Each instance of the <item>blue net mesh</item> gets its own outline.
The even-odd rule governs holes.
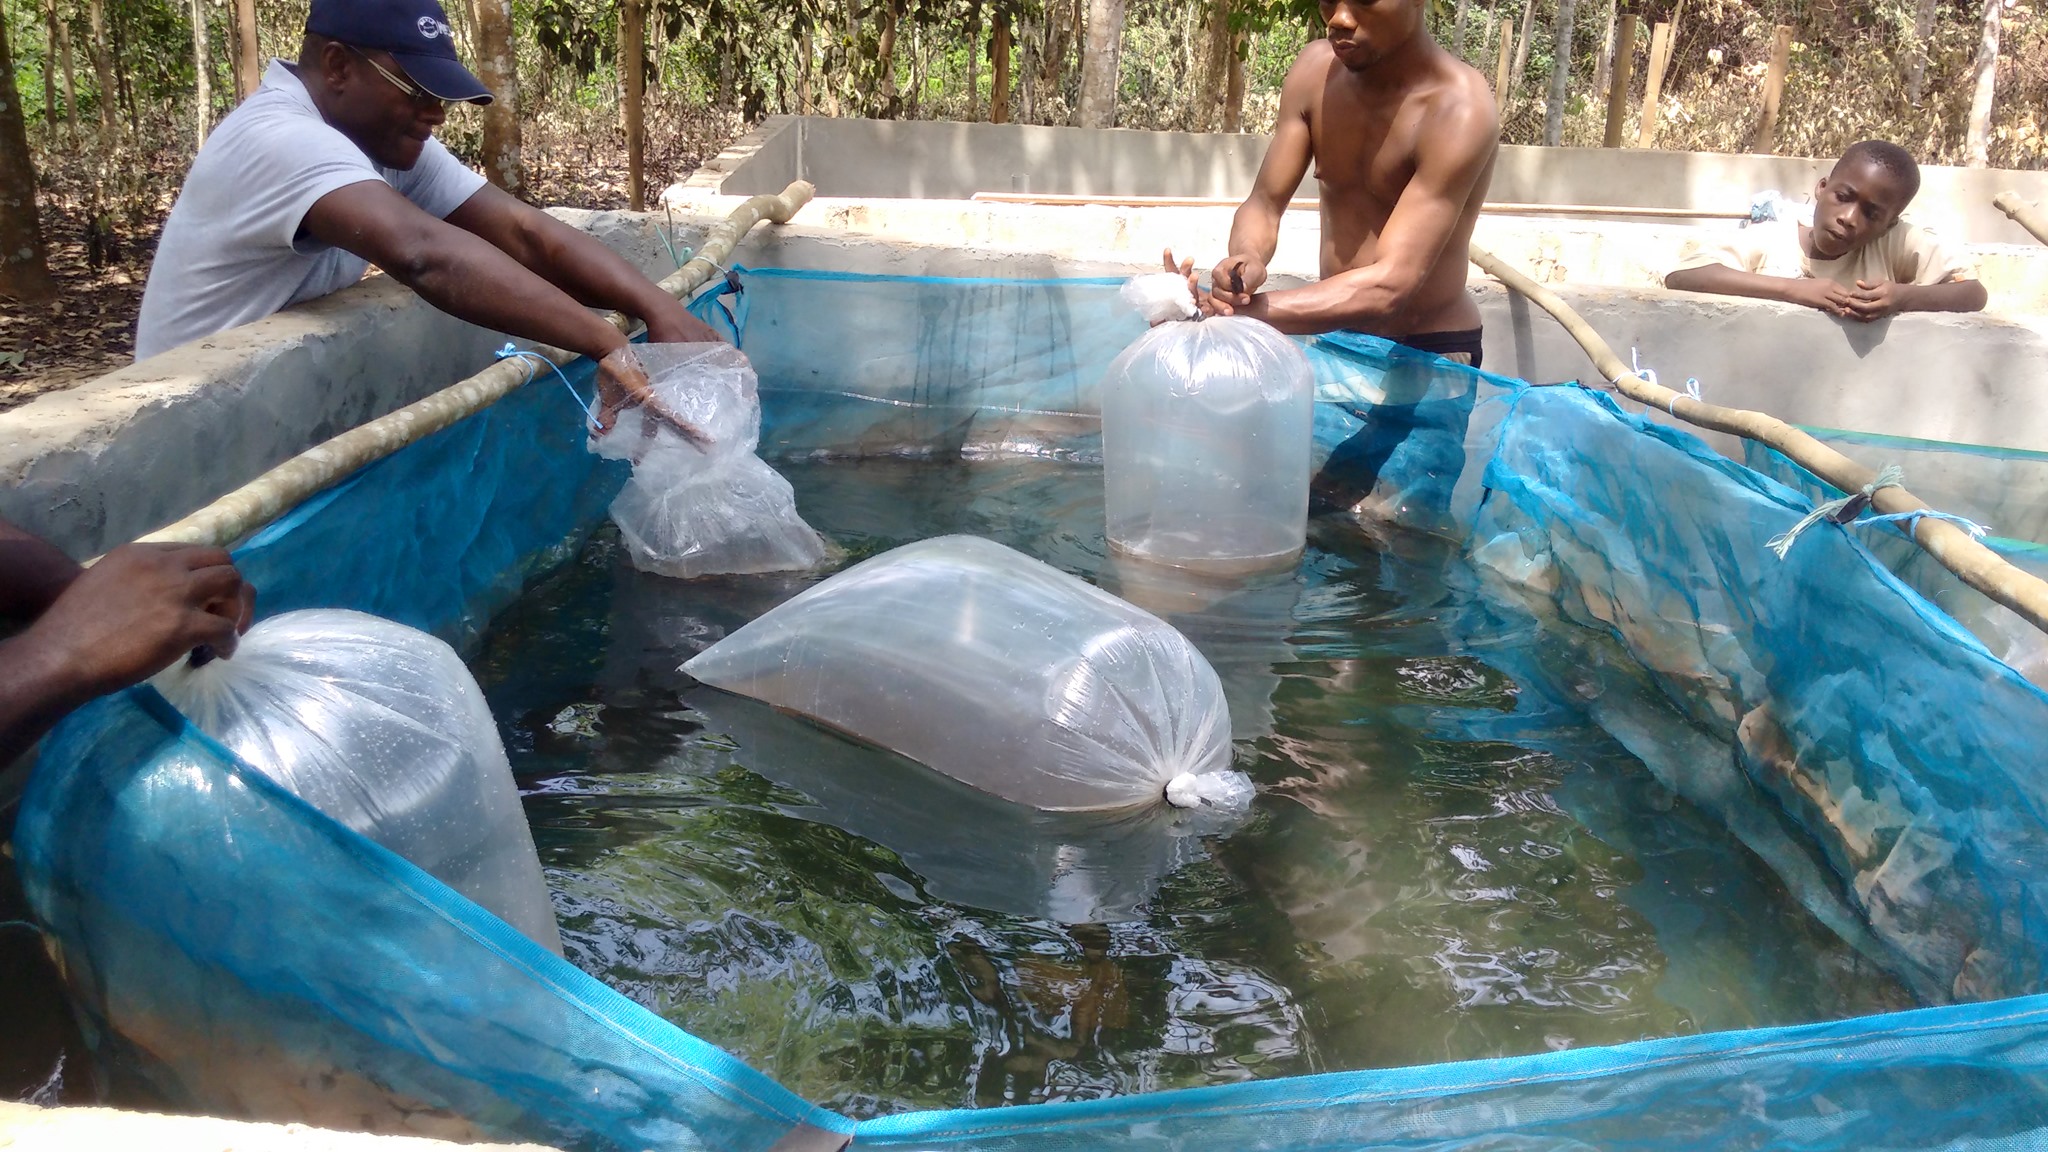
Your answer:
[[[538,1139],[577,1149],[768,1148],[797,1131],[828,1146],[1013,1148],[1850,1148],[2039,1146],[2048,1127],[2048,997],[2039,997],[2048,839],[2037,766],[2048,698],[1874,556],[1864,529],[1813,528],[1780,561],[1764,544],[1807,511],[1808,496],[1576,388],[1537,388],[1341,333],[1305,342],[1319,377],[1318,488],[1327,504],[1461,539],[1498,595],[1647,667],[1660,700],[1644,701],[1583,663],[1592,714],[1669,784],[1727,822],[1816,914],[1937,1006],[1901,1014],[1466,1063],[1300,1077],[1099,1101],[850,1120],[819,1110],[533,945],[426,874],[319,815],[194,731],[145,688],[104,700],[73,716],[49,742],[22,810],[15,843],[25,888],[105,1061],[187,1108],[382,1130]],[[1139,324],[1115,311],[1108,281],[947,281],[751,271],[744,294],[696,302],[739,332],[762,377],[770,454],[1094,453],[1095,380]],[[369,468],[250,541],[238,555],[272,611],[313,605],[362,608],[464,641],[532,574],[568,556],[624,476],[582,452],[580,418],[557,388],[535,387]]]

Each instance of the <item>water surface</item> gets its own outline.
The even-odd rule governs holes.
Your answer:
[[[1011,461],[785,464],[805,517],[855,560],[929,536],[962,531],[996,539],[1166,614],[1211,657],[1229,691],[1240,765],[1261,787],[1250,818],[1232,828],[1191,824],[1167,812],[1117,820],[1035,813],[976,793],[909,762],[692,682],[681,661],[818,578],[778,576],[675,581],[634,572],[608,530],[498,621],[476,662],[519,776],[571,960],[674,1022],[739,1055],[809,1098],[852,1113],[1065,1100],[1300,1073],[1497,1056],[1712,1030],[1828,1019],[1907,1006],[1910,999],[1883,971],[1817,922],[1719,822],[1677,796],[1590,717],[1623,696],[1640,717],[1656,691],[1600,636],[1539,623],[1485,595],[1452,544],[1416,534],[1369,535],[1349,520],[1317,521],[1298,570],[1244,586],[1164,585],[1105,556],[1099,470],[1071,463]]]

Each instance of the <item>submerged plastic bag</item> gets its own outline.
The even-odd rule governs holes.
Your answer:
[[[323,813],[414,863],[556,953],[562,950],[553,910],[507,758],[483,694],[453,648],[427,633],[359,612],[322,609],[285,613],[261,622],[242,638],[234,656],[195,667],[182,659],[151,682],[196,727]]]
[[[1177,276],[1139,276],[1127,285],[1122,298],[1157,324],[1113,361],[1102,382],[1101,401],[1107,535],[1113,548],[1154,562],[1223,573],[1252,572],[1289,565],[1304,548],[1309,499],[1315,379],[1306,355],[1296,343],[1260,320],[1219,316],[1197,321],[1168,319],[1192,309],[1185,281]]]
[[[798,712],[1003,798],[1051,811],[1124,809],[1164,799],[1177,806],[1243,807],[1251,797],[1249,781],[1231,769],[1230,723],[1217,674],[1187,640],[1164,622],[1076,578],[994,542],[965,535],[909,544],[838,574],[770,611],[684,664],[682,670],[711,685]]]
[[[632,461],[633,474],[610,509],[636,568],[682,579],[721,573],[743,574],[811,568],[825,558],[824,542],[797,514],[790,484],[754,454],[761,424],[756,376],[743,353],[723,343],[649,344],[635,350],[660,403],[673,415],[704,433],[704,443],[693,443],[639,406],[622,411],[613,430],[593,441],[599,456]]]

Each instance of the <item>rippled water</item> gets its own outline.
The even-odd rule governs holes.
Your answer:
[[[786,465],[806,518],[856,559],[949,531],[987,535],[1166,613],[1212,658],[1229,690],[1240,762],[1262,791],[1246,824],[1206,834],[1161,815],[1118,821],[1034,813],[983,796],[911,763],[692,682],[676,666],[814,578],[760,577],[677,582],[633,572],[609,531],[502,618],[475,663],[511,750],[572,960],[678,1024],[733,1051],[809,1098],[854,1113],[1078,1098],[1308,1072],[1495,1056],[1698,1031],[1833,1018],[1908,1005],[1898,985],[1815,921],[1718,823],[1676,796],[1589,718],[1586,702],[1638,682],[1605,640],[1490,606],[1451,545],[1419,535],[1368,537],[1350,522],[1317,522],[1298,572],[1245,587],[1166,586],[1105,559],[1099,470],[1037,461]]]

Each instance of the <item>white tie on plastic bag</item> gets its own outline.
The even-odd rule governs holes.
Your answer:
[[[1250,782],[1232,770],[1229,717],[1220,681],[1209,664],[1180,633],[1155,617],[1054,568],[991,541],[953,535],[905,546],[844,571],[775,608],[683,665],[683,670],[705,683],[794,711],[901,754],[997,796],[1046,810],[1108,810],[1158,802],[1242,808],[1251,800]]]
[[[561,946],[554,913],[507,758],[483,694],[454,650],[429,634],[367,614],[340,610],[308,610],[281,614],[257,624],[240,642],[234,656],[193,667],[181,659],[151,683],[202,731],[321,812],[416,864],[559,955]]]
[[[647,344],[634,349],[659,401],[673,415],[704,433],[706,443],[694,444],[638,406],[621,411],[614,429],[592,441],[598,455],[633,462],[633,475],[609,509],[636,568],[678,578],[807,569],[824,560],[824,543],[796,512],[790,484],[754,454],[759,438],[760,411],[755,374],[743,353],[724,343]]]
[[[1148,323],[1153,324],[1193,318],[1198,311],[1186,277],[1173,273],[1162,272],[1133,277],[1122,286],[1119,295],[1122,302],[1138,311]]]

